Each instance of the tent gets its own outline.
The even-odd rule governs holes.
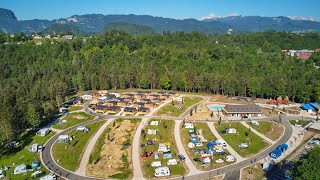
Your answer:
[[[211,142],[207,143],[208,150],[209,149],[210,149],[214,146],[218,144],[214,141]]]
[[[287,150],[288,150],[288,145],[286,144],[282,144],[278,146],[277,149],[279,149],[283,152]]]
[[[270,153],[270,157],[274,159],[278,159],[282,154],[282,151],[280,149],[276,149]]]

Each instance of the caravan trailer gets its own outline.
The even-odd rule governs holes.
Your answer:
[[[158,167],[160,168],[156,168],[155,171],[155,177],[159,177],[170,176],[170,171],[168,167]]]

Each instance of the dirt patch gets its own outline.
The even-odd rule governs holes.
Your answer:
[[[208,107],[207,108],[208,103],[204,104],[202,104],[197,107],[197,111],[195,112],[194,110],[193,116],[192,116],[187,119],[194,120],[217,120],[219,119],[215,116],[211,117],[211,112]],[[211,104],[210,102],[209,104]]]
[[[72,115],[71,117],[75,119],[85,119],[86,117],[79,115]]]
[[[278,117],[280,113],[279,111],[267,108],[261,108],[262,113],[266,116],[269,117]]]
[[[123,159],[126,155],[128,162],[129,166],[128,168],[132,169],[132,150],[130,145],[128,148],[123,148],[123,144],[128,143],[132,144],[132,139],[138,125],[138,123],[133,123],[129,120],[125,120],[114,123],[116,124],[110,126],[110,132],[106,135],[105,144],[102,149],[99,161],[94,164],[88,165],[87,170],[87,175],[92,176],[105,178],[111,176],[115,174],[122,173],[123,168],[125,165]]]
[[[267,137],[272,140],[276,140],[281,137],[282,134],[284,130],[284,127],[280,124],[278,124],[274,122],[272,122],[271,125],[271,130],[269,131],[265,134],[266,136]]]
[[[266,177],[264,175],[264,170],[263,170],[261,165],[258,163],[254,165],[246,168],[241,171],[241,180],[246,180],[248,179],[253,180],[257,180],[266,179]]]

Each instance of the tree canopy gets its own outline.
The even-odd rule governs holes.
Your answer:
[[[314,49],[320,47],[319,33],[298,34],[269,31],[260,33],[228,35],[207,35],[198,32],[184,33],[183,32],[156,34],[144,36],[132,36],[127,33],[118,31],[109,31],[99,35],[90,37],[79,37],[69,41],[63,41],[45,40],[41,46],[36,46],[33,41],[27,41],[22,46],[15,43],[7,45],[0,45],[0,114],[0,124],[5,124],[6,129],[0,129],[0,136],[4,141],[14,137],[14,129],[18,130],[38,126],[46,120],[43,116],[48,117],[55,113],[68,94],[81,90],[140,88],[149,89],[157,88],[183,91],[204,92],[215,94],[251,96],[265,98],[272,98],[289,96],[290,100],[298,102],[319,101],[319,95],[320,73],[309,60],[302,60],[282,54],[281,49],[285,48],[298,49]],[[0,33],[0,42],[11,39]]]
[[[294,179],[300,180],[319,179],[320,175],[320,147],[318,146],[315,147],[309,151],[310,152],[296,163],[293,170],[292,171]]]

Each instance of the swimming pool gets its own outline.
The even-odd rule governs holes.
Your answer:
[[[217,111],[222,109],[226,106],[225,105],[213,104],[209,105],[206,106],[210,109],[209,110],[213,111]]]

